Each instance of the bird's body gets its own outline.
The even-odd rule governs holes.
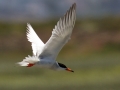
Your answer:
[[[42,41],[37,35],[30,24],[27,24],[27,38],[30,43],[31,41],[33,52],[33,56],[29,56],[24,59],[22,60],[24,61],[17,63],[21,66],[25,66],[30,67],[34,65],[37,65],[44,68],[48,68],[54,70],[65,70],[73,72],[70,68],[67,68],[64,64],[60,63],[59,64],[56,60],[56,58],[58,54],[62,48],[68,41],[69,40],[72,33],[73,28],[75,24],[76,16],[76,4],[74,3],[67,12],[62,19],[61,17],[60,19],[57,23],[57,24],[54,29],[53,28],[52,34],[49,40],[44,44]]]

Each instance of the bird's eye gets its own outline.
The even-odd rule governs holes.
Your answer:
[[[64,64],[60,63],[58,63],[60,67],[65,68],[67,68]]]

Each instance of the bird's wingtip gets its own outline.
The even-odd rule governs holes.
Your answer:
[[[27,27],[31,26],[30,23],[27,23]]]
[[[76,3],[73,3],[72,6],[72,8],[76,8]]]

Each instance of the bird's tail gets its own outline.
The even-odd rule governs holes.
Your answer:
[[[36,56],[29,56],[29,54],[27,58],[26,56],[24,60],[23,58],[23,61],[17,63],[18,65],[23,66],[30,67],[34,65],[38,62],[39,62],[39,58]]]

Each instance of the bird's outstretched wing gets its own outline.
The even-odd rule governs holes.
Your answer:
[[[44,46],[45,45],[35,32],[31,25],[27,23],[27,38],[30,43],[31,41],[32,51],[33,49],[33,54],[38,56],[41,52]]]
[[[66,13],[63,18],[59,18],[61,19],[57,22],[57,24],[54,29],[53,28],[52,34],[50,38],[45,45],[42,52],[39,57],[56,59],[57,56],[59,52],[62,48],[67,42],[70,38],[73,28],[75,24],[76,16],[76,6],[75,2]]]

